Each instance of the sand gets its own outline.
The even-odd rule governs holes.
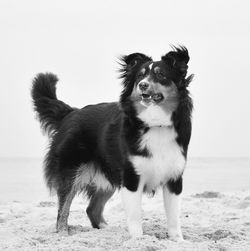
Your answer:
[[[141,238],[131,239],[128,234],[119,192],[115,194],[106,206],[104,215],[109,224],[105,229],[98,230],[91,227],[85,212],[87,204],[86,200],[80,196],[75,199],[72,205],[69,221],[70,229],[68,236],[61,236],[55,232],[55,225],[57,206],[55,197],[44,196],[44,190],[40,189],[44,186],[41,179],[40,171],[32,174],[32,169],[28,169],[31,180],[22,176],[22,182],[16,183],[20,191],[13,192],[16,185],[12,183],[12,190],[5,184],[6,190],[0,185],[1,190],[0,205],[0,250],[148,250],[232,250],[250,250],[250,186],[244,182],[245,175],[249,173],[249,160],[237,164],[237,168],[233,172],[223,161],[220,165],[218,160],[214,160],[212,164],[205,160],[201,160],[197,162],[193,161],[185,182],[186,190],[183,194],[181,220],[185,242],[177,243],[168,240],[166,219],[164,212],[161,190],[152,198],[143,196],[143,231],[145,235]],[[240,172],[245,174],[242,180],[232,184],[233,189],[228,189],[226,180],[223,190],[223,182],[214,182],[213,190],[207,190],[203,188],[211,188],[211,181],[215,175],[215,166],[224,166],[224,172],[229,169],[233,177]],[[211,174],[206,176],[208,185],[198,185],[202,176],[195,168],[196,163],[207,163]],[[29,187],[31,193],[27,193],[27,187],[23,189],[25,195],[21,196],[21,189],[23,182]],[[23,165],[39,166],[40,162],[27,162],[25,159]],[[8,164],[2,162],[0,174],[5,174],[2,167]],[[34,191],[32,191],[32,179],[34,184]],[[208,169],[203,166],[205,174]],[[226,176],[221,176],[222,181]],[[221,179],[217,176],[215,180]],[[236,163],[230,161],[232,165]],[[11,166],[16,166],[12,162]]]

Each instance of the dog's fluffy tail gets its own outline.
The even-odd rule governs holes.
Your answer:
[[[41,122],[41,126],[44,131],[50,135],[57,131],[64,117],[75,109],[61,101],[57,99],[56,92],[56,84],[58,80],[57,76],[51,73],[40,73],[33,79],[31,92],[32,100],[33,98],[34,109],[37,113],[39,121]]]

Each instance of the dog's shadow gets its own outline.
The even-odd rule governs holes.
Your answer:
[[[78,234],[84,232],[89,232],[93,230],[93,228],[89,226],[88,228],[88,226],[76,225],[69,225],[68,228],[68,235],[73,235]]]
[[[154,236],[158,239],[168,239],[167,226],[167,225],[166,221],[163,221],[157,218],[150,219],[144,218],[143,221],[143,233],[150,236]],[[69,225],[68,232],[69,235],[74,235],[76,234],[90,232],[97,229],[94,229],[90,226],[74,225]],[[124,231],[126,231],[126,227],[124,227]]]
[[[150,222],[144,221],[143,224],[143,233],[150,236],[154,236],[158,239],[167,239],[168,237],[167,228],[157,220],[153,220],[155,221],[148,221]],[[68,231],[68,235],[71,236],[76,234],[90,232],[97,229],[93,229],[91,226],[73,225],[69,225]],[[126,231],[126,227],[125,226],[124,231]]]

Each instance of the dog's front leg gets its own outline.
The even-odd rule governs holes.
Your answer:
[[[142,236],[143,232],[142,233],[141,214],[141,205],[142,193],[143,191],[142,186],[138,186],[137,191],[134,192],[129,190],[125,187],[121,188],[122,199],[127,218],[127,221],[129,233],[132,237],[138,237]]]
[[[178,180],[173,183],[172,181],[163,187],[163,196],[165,209],[167,218],[169,239],[173,240],[174,241],[183,241],[183,239],[180,222],[180,210],[181,198],[180,194],[182,189],[182,180]]]

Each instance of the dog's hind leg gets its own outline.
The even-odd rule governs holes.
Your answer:
[[[90,198],[90,202],[86,210],[89,219],[94,229],[95,228],[102,228],[106,226],[107,224],[103,216],[103,213],[104,207],[106,203],[111,197],[114,194],[115,190],[102,190],[104,189],[97,190],[94,188],[88,188],[87,191],[88,197]]]
[[[56,226],[57,232],[68,232],[68,218],[71,204],[76,193],[76,191],[71,187],[69,188],[60,190],[59,189],[57,193],[58,197],[58,211],[57,222]]]

